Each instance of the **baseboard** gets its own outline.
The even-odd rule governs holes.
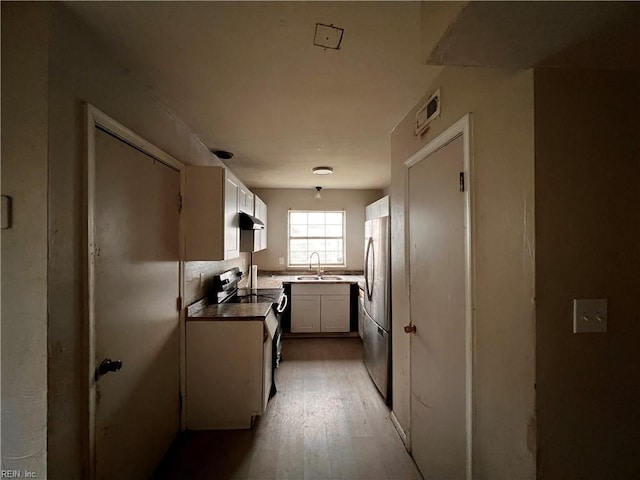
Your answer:
[[[400,424],[394,412],[395,411],[391,411],[391,415],[390,415],[392,422],[408,452],[410,452],[410,445],[409,445],[407,440],[407,436],[404,430]]]
[[[360,338],[358,332],[334,332],[336,333],[328,332],[300,333],[294,333],[286,332],[282,334],[284,338]]]

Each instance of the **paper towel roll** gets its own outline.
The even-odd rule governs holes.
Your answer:
[[[256,288],[258,287],[257,274],[258,269],[257,265],[252,265],[251,268],[250,284],[250,288]]]

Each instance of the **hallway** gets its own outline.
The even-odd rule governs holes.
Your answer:
[[[361,340],[352,338],[318,339],[287,339],[284,344],[283,361],[276,372],[277,395],[271,399],[266,415],[258,420],[254,430],[186,432],[179,438],[156,471],[154,479],[390,479],[396,480],[421,479],[420,474],[404,447],[390,419],[390,413],[369,377],[362,361]]]

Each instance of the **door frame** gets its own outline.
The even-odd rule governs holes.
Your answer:
[[[95,138],[96,129],[100,129],[160,162],[177,171],[180,176],[180,195],[183,195],[185,187],[185,165],[130,130],[89,103],[85,103],[85,146],[86,158],[83,183],[84,210],[83,215],[84,226],[83,233],[83,307],[84,329],[83,360],[86,366],[85,375],[85,396],[83,400],[84,459],[89,479],[96,479],[96,448],[95,433],[96,389],[94,374],[96,366],[95,360],[95,222],[96,165]],[[184,296],[184,235],[183,216],[179,215],[179,222],[179,258],[177,259],[179,267],[178,284],[179,345],[179,395],[184,399],[185,381],[184,309],[182,304]],[[184,429],[184,408],[179,412],[180,430]]]
[[[411,246],[410,231],[409,202],[409,178],[410,168],[423,160],[458,137],[462,137],[463,141],[464,203],[464,228],[465,306],[465,365],[466,369],[465,388],[466,393],[465,406],[466,440],[466,480],[472,480],[474,408],[474,378],[473,373],[475,334],[474,336],[475,314],[475,290],[473,208],[473,189],[474,181],[472,163],[472,114],[468,113],[459,120],[442,132],[433,140],[405,161],[404,183],[405,187],[404,210],[405,248],[405,281],[409,291],[409,300],[408,304],[409,318],[411,322],[411,279],[410,250]],[[411,391],[412,385],[411,346],[412,340],[410,336],[409,343],[409,431],[407,437],[411,452]]]

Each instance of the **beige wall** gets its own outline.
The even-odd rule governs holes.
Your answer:
[[[422,139],[414,136],[412,123],[419,104],[407,114],[392,133],[391,144],[392,167],[391,202],[392,232],[393,378],[394,412],[402,426],[410,435],[409,398],[409,337],[402,330],[409,321],[405,260],[405,227],[404,222],[405,170],[404,161],[467,113],[472,112],[472,200],[473,204],[475,333],[474,370],[474,421],[473,462],[474,478],[500,479],[531,478],[535,477],[535,360],[533,174],[534,165],[533,142],[533,72],[491,69],[446,67],[425,93],[425,97],[440,86],[442,97],[442,113]],[[413,366],[417,371],[428,366]]]
[[[83,201],[84,123],[83,102],[89,102],[122,124],[184,163],[197,165],[214,164],[212,157],[206,148],[183,122],[172,114],[152,96],[145,84],[119,64],[66,9],[64,5],[52,5],[51,31],[49,105],[50,138],[49,145],[49,357],[49,394],[48,471],[52,478],[86,478],[86,458],[82,457],[85,426],[83,422],[87,403],[84,366],[86,362],[83,345],[84,320],[82,307],[83,249],[82,237]],[[199,273],[204,273],[205,285],[212,274],[233,265],[246,265],[246,254],[235,262],[190,262],[185,265],[185,303],[197,300],[204,292]]]
[[[209,289],[214,275],[221,273],[226,270],[235,267],[239,267],[244,274],[248,274],[248,270],[250,262],[249,253],[241,253],[240,258],[226,261],[213,262],[197,261],[185,262],[185,269],[184,273],[185,279],[185,292],[184,305],[187,306],[201,299],[209,293]]]
[[[382,190],[350,190],[330,189],[322,190],[322,199],[314,199],[315,191],[312,187],[308,189],[256,189],[252,190],[268,205],[268,248],[264,251],[255,253],[253,259],[259,270],[268,270],[273,271],[285,269],[287,260],[287,244],[288,210],[292,209],[309,210],[346,210],[346,235],[347,239],[346,250],[346,270],[363,270],[364,254],[364,235],[365,207],[383,196]],[[285,265],[280,265],[277,260],[281,257],[285,259]]]
[[[638,195],[640,180],[640,135],[638,124],[640,74],[634,73],[555,69],[535,71],[536,251],[537,332],[538,477],[542,479],[552,478],[615,479],[637,478],[640,473],[640,458],[636,452],[640,441],[640,347],[640,318],[635,302],[640,296],[640,201]],[[572,298],[608,298],[608,332],[604,334],[572,334]]]
[[[2,469],[34,472],[38,478],[46,478],[47,366],[47,155],[47,94],[48,6],[44,4],[15,4],[2,2],[2,140],[2,194],[13,198],[13,227],[2,231],[2,347],[1,372],[2,434]]]

